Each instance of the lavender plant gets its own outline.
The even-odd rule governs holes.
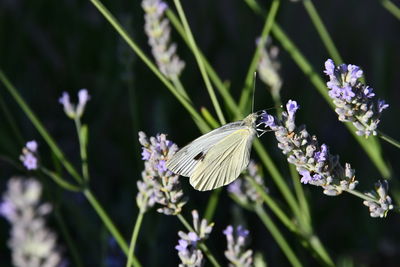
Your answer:
[[[152,49],[152,53],[161,72],[170,79],[176,79],[181,73],[185,65],[185,62],[181,60],[176,53],[177,47],[175,43],[170,44],[170,34],[171,30],[168,19],[164,18],[164,14],[168,6],[164,1],[158,0],[142,0],[142,7],[145,12],[145,31],[148,37],[148,42]]]
[[[329,89],[329,95],[332,99],[336,107],[335,110],[338,115],[340,121],[351,122],[357,129],[356,134],[367,138],[371,135],[377,135],[377,129],[383,109],[384,110],[390,106],[383,100],[374,101],[375,94],[372,88],[362,83],[359,79],[363,76],[363,72],[360,67],[350,64],[349,65],[343,64],[336,66],[331,58],[325,62],[325,69],[324,73],[329,76],[329,80],[326,85]]]
[[[2,201],[0,205],[0,213],[11,225],[10,237],[8,244],[11,251],[13,265],[21,267],[35,267],[44,266],[49,267],[56,266],[60,266],[64,260],[60,248],[57,244],[57,235],[46,226],[46,217],[52,210],[51,204],[41,202],[42,186],[38,181],[32,178],[13,177],[8,182],[8,186],[7,190],[3,195]]]
[[[214,223],[208,223],[206,219],[199,219],[199,215],[197,211],[193,209],[192,213],[193,223],[193,231],[186,233],[182,231],[179,231],[178,234],[180,238],[178,241],[178,245],[174,247],[178,251],[178,255],[181,261],[180,267],[198,267],[203,266],[204,262],[204,257],[202,251],[198,247],[199,242],[202,242],[206,240],[212,231]]]
[[[166,215],[178,215],[187,201],[183,197],[183,192],[179,180],[179,175],[174,174],[166,168],[166,162],[178,149],[177,145],[166,139],[166,134],[160,134],[155,137],[148,138],[144,132],[139,132],[139,141],[142,146],[142,158],[145,162],[145,168],[141,175],[143,180],[138,182],[138,186],[139,192],[137,201],[138,206],[142,209],[146,209],[157,203],[163,207],[157,209],[157,211]]]
[[[27,170],[34,170],[38,169],[39,160],[38,159],[38,150],[37,152],[38,145],[36,141],[32,140],[33,141],[28,141],[25,146],[22,150],[22,154],[20,155],[20,159]]]
[[[307,131],[304,125],[297,127],[295,124],[295,114],[299,107],[296,101],[289,100],[286,106],[286,111],[283,111],[281,120],[265,112],[262,115],[261,121],[274,132],[278,142],[278,146],[287,157],[288,162],[295,165],[298,172],[301,176],[301,182],[305,184],[310,184],[324,188],[323,193],[330,196],[336,196],[340,194],[344,191],[353,192],[358,182],[355,176],[355,170],[351,168],[350,164],[346,163],[344,168],[339,162],[339,157],[330,154],[328,146],[325,144],[319,145],[316,136],[311,136]],[[378,198],[369,198],[374,202],[379,202]],[[363,194],[364,199],[372,196],[369,194]],[[385,204],[388,205],[392,204],[390,198],[384,200],[390,202]],[[387,193],[387,190],[382,191]]]
[[[249,249],[247,250],[245,249],[246,243],[248,240],[249,235],[249,231],[240,225],[235,229],[232,225],[228,225],[226,229],[222,232],[226,236],[227,242],[227,249],[225,252],[225,256],[229,261],[229,267],[239,266],[248,267],[253,266],[253,251]]]

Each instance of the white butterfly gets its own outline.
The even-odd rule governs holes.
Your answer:
[[[190,177],[190,183],[196,190],[205,191],[214,189],[228,184],[234,181],[247,166],[249,162],[251,148],[253,139],[256,134],[259,136],[257,131],[262,131],[261,136],[265,131],[256,128],[262,123],[256,125],[257,118],[259,117],[258,112],[249,115],[240,121],[229,123],[225,125],[199,137],[181,149],[176,153],[167,161],[166,165],[168,169],[175,173],[183,176]]]

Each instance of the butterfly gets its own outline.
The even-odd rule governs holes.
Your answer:
[[[263,122],[257,124],[258,119],[263,111],[252,113],[242,120],[226,124],[199,137],[175,153],[166,163],[166,167],[172,172],[183,176],[190,177],[190,183],[196,190],[203,191],[213,190],[233,182],[247,166],[249,162],[252,143],[255,136],[260,136],[266,131],[258,128]]]

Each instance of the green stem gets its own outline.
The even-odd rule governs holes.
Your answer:
[[[12,96],[19,106],[24,112],[29,119],[47,143],[52,151],[64,166],[74,179],[80,183],[82,182],[82,178],[75,169],[69,161],[67,161],[63,153],[59,148],[53,139],[42,124],[37,117],[24,100],[16,89],[11,83],[5,75],[1,69],[0,71],[0,80],[3,84],[7,90]]]
[[[222,191],[222,188],[217,188],[219,189],[214,190],[210,196],[205,210],[204,217],[208,221],[212,221],[214,215],[218,204],[219,197]]]
[[[302,212],[301,211],[303,223],[301,224],[308,228],[311,228],[311,217],[308,203],[304,193],[303,187],[300,182],[300,178],[295,166],[292,164],[288,164],[288,165],[291,175],[295,192]]]
[[[69,191],[79,192],[83,190],[78,186],[72,184],[68,182],[63,179],[56,173],[47,169],[44,167],[40,167],[40,169],[44,174],[48,176],[57,184],[61,187]]]
[[[201,51],[197,49],[206,70],[211,80],[214,84],[218,90],[231,112],[235,113],[238,120],[242,117],[237,115],[238,110],[235,101],[229,92],[227,88],[221,80],[216,72]],[[190,44],[188,37],[186,35],[185,30],[177,17],[169,8],[166,12],[167,17],[188,46],[194,54],[194,48]]]
[[[265,211],[261,205],[256,205],[255,210],[255,211],[259,217],[271,234],[285,255],[291,264],[293,266],[294,266],[298,267],[303,266],[298,258],[287,242],[282,234],[272,220]]]
[[[143,218],[145,212],[141,211],[139,211],[139,213],[136,219],[136,220],[132,236],[128,253],[128,258],[126,266],[127,267],[131,266],[134,254],[136,243]]]
[[[175,6],[178,12],[178,14],[185,30],[189,43],[192,48],[194,54],[202,76],[209,94],[212,102],[215,109],[220,122],[223,126],[226,122],[212,86],[207,73],[204,66],[200,53],[198,49],[189,25],[185,14],[181,5],[180,0],[174,0]]]
[[[118,230],[101,205],[96,198],[89,189],[85,189],[83,192],[85,196],[94,209],[101,219],[120,247],[124,253],[124,254],[128,256],[128,253],[129,249],[127,244]],[[141,265],[135,256],[136,255],[132,255],[132,261],[133,259],[132,265],[136,267],[142,266]]]
[[[175,87],[182,95],[188,102],[191,102],[191,100],[186,91],[179,78],[180,77],[176,77],[172,79],[171,80]]]
[[[314,5],[311,0],[305,0],[303,1],[302,1],[304,6],[314,25],[319,35],[329,54],[332,58],[333,60],[339,64],[343,63],[343,61],[334,43],[329,34]]]
[[[243,112],[247,113],[245,111],[248,104],[248,100],[250,96],[252,88],[254,71],[256,71],[261,53],[261,51],[264,47],[271,29],[276,17],[280,4],[280,0],[273,0],[269,11],[266,17],[264,26],[261,35],[259,42],[257,45],[251,62],[246,76],[244,88],[242,91],[241,96],[239,102],[239,109]]]
[[[67,244],[70,253],[72,257],[74,262],[74,266],[80,267],[84,265],[83,264],[78,252],[76,248],[66,225],[60,211],[59,212],[59,208],[56,208],[54,212],[55,214],[56,219],[60,227],[63,236]]]
[[[399,142],[396,140],[379,131],[378,132],[378,136],[383,140],[389,143],[398,148],[400,148],[400,142]]]
[[[16,120],[14,119],[12,114],[8,108],[1,94],[0,95],[0,105],[2,108],[3,113],[6,118],[7,121],[11,127],[11,129],[18,142],[19,145],[22,146],[24,145],[24,140],[20,132],[16,123]]]
[[[160,72],[156,66],[144,53],[128,34],[126,31],[114,17],[110,12],[100,1],[96,0],[91,0],[92,3],[104,17],[114,28],[118,33],[126,42],[138,56],[149,68],[160,80],[167,88],[178,100],[195,119],[198,123],[202,124],[202,127],[206,129],[208,126],[200,115],[193,107],[178,91],[164,75]]]
[[[87,158],[87,128],[82,128],[81,122],[79,117],[76,117],[74,120],[77,132],[79,143],[80,149],[80,153],[82,164],[82,175],[85,182],[89,182],[89,172]]]
[[[379,201],[376,199],[367,195],[356,190],[346,189],[345,191],[349,193],[365,200],[374,202],[379,204]]]
[[[210,261],[212,265],[216,267],[220,267],[221,266],[209,250],[205,243],[201,242],[199,245],[200,249],[203,251],[206,256]],[[196,232],[195,231],[193,228],[180,213],[177,216],[178,218],[188,231],[192,232]]]
[[[393,3],[389,0],[380,0],[380,1],[384,8],[385,8],[394,16],[398,19],[400,20],[400,8],[398,7]]]

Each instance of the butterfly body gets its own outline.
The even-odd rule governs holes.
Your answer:
[[[202,191],[211,190],[228,184],[235,180],[247,166],[249,162],[251,146],[254,138],[257,133],[256,125],[256,121],[258,117],[257,113],[253,113],[240,121],[229,123],[219,128],[213,130],[199,137],[181,149],[170,158],[166,163],[167,168],[173,172],[180,175],[190,177],[190,184],[196,189]]]

